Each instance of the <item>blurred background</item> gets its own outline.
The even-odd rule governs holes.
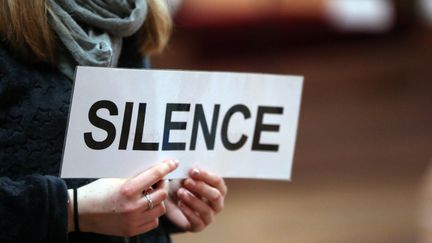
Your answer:
[[[432,242],[428,237],[432,229],[432,180],[428,183],[428,168],[432,160],[432,0],[183,0],[169,1],[176,25],[172,39],[166,51],[152,60],[154,68],[250,72],[303,75],[305,79],[292,178],[291,182],[228,179],[229,193],[224,210],[210,227],[198,234],[180,234],[173,237],[175,242],[414,242]]]

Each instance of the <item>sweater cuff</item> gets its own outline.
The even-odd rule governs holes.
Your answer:
[[[49,242],[67,242],[68,228],[68,205],[67,207],[68,200],[67,187],[64,181],[57,177],[51,176],[47,176],[47,195],[49,207],[48,224],[50,228],[48,231],[49,233]]]

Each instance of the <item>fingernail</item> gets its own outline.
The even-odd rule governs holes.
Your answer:
[[[178,160],[170,160],[170,163],[175,166],[178,166],[179,162]]]
[[[183,208],[184,206],[183,202],[182,201],[178,201],[178,206]]]
[[[195,168],[195,169],[192,170],[192,174],[195,176],[199,176],[200,172],[199,170]]]
[[[189,191],[185,190],[185,194],[187,197],[191,197],[194,195]]]
[[[194,186],[194,182],[190,179],[186,179],[185,181],[186,185],[190,186]]]
[[[192,195],[190,192],[185,189],[181,188],[180,195],[181,197],[187,200],[187,198],[191,197]]]
[[[186,194],[185,189],[181,188],[178,190],[179,196],[185,196]]]

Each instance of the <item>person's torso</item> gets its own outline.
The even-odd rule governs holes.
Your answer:
[[[53,67],[24,64],[15,59],[0,44],[0,177],[8,177],[12,179],[17,179],[23,176],[32,174],[51,175],[58,176],[61,164],[62,152],[73,83]],[[70,236],[70,242],[161,242],[170,242],[170,238],[162,226],[137,238],[128,239],[120,237],[102,236],[95,234],[74,234]],[[68,187],[77,187],[85,184],[92,180],[82,179],[80,180],[67,180]],[[144,62],[126,63],[124,66],[138,67],[142,66]]]

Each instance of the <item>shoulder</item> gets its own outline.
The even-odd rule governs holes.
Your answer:
[[[39,80],[56,79],[68,79],[59,72],[56,68],[44,63],[27,63],[19,59],[15,56],[8,50],[8,46],[0,42],[0,91],[1,87],[12,86],[25,86],[35,82]]]

